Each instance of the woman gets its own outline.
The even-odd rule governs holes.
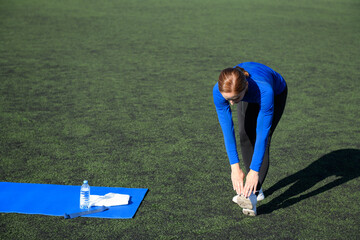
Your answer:
[[[238,65],[233,68],[224,69],[221,73],[218,80],[213,89],[213,93],[214,101],[219,121],[223,132],[226,150],[231,166],[231,178],[234,189],[238,195],[233,198],[243,209],[243,213],[247,215],[256,216],[256,210],[257,196],[267,174],[269,165],[269,150],[271,137],[282,115],[286,103],[287,93],[287,86],[285,81],[281,75],[270,68],[262,64],[253,62],[246,62]],[[245,175],[241,168],[240,169],[231,110],[230,105],[237,104],[237,110],[242,158],[247,172],[245,186],[244,182]]]

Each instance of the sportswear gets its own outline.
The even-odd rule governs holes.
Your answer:
[[[257,119],[256,132],[256,138],[254,150],[250,167],[254,171],[259,172],[264,156],[274,113],[274,96],[283,92],[286,87],[286,83],[284,79],[280,74],[268,67],[260,63],[252,62],[246,62],[236,65],[246,70],[251,75],[247,78],[248,84],[248,89],[242,101],[259,104],[260,108]],[[213,88],[213,97],[216,110],[223,134],[226,149],[230,164],[234,164],[239,162],[234,131],[234,126],[232,118],[232,113],[229,102],[221,94],[218,87],[218,83],[217,82]]]

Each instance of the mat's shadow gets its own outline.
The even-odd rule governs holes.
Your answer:
[[[267,214],[277,209],[285,208],[297,203],[302,200],[316,195],[326,191],[332,188],[340,185],[360,176],[360,150],[352,149],[343,149],[341,150],[337,150],[323,156],[302,170],[281,180],[273,186],[264,192],[265,196],[268,197],[274,192],[291,184],[293,184],[291,187],[279,196],[275,198],[268,203],[258,207],[258,212],[261,214]],[[331,176],[338,176],[335,180],[324,185],[312,191],[296,197],[294,197],[306,191]]]

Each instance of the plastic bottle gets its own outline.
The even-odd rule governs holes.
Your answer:
[[[90,187],[87,180],[84,180],[84,181],[81,187],[80,194],[80,208],[83,209],[87,209],[89,208],[90,200]]]

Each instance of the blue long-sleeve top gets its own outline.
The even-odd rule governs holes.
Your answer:
[[[256,140],[250,169],[259,172],[262,163],[271,126],[274,110],[274,96],[282,93],[286,86],[286,82],[281,75],[270,68],[262,64],[253,62],[245,62],[237,65],[245,69],[250,75],[247,79],[248,83],[248,90],[242,101],[259,104],[260,108],[257,119],[256,136]],[[221,94],[218,87],[218,83],[216,83],[213,89],[213,97],[216,110],[223,133],[225,145],[230,164],[234,164],[239,162],[236,144],[232,114],[229,102]]]

